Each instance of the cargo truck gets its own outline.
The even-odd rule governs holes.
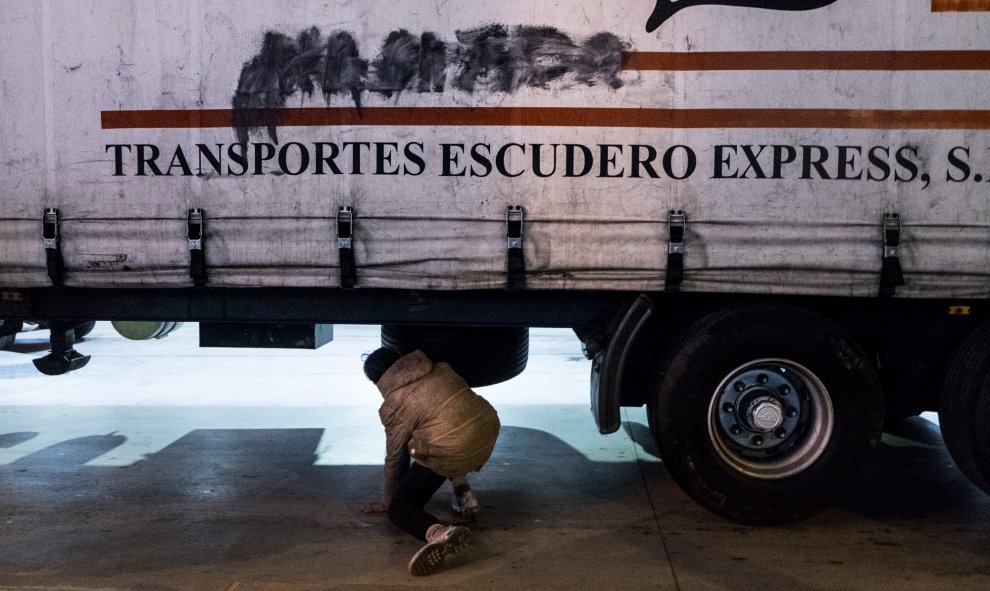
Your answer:
[[[887,421],[937,410],[947,446],[960,468],[978,487],[990,491],[990,3],[984,0],[822,0],[420,1],[166,2],[1,0],[0,10],[0,331],[8,340],[25,321],[51,329],[51,353],[35,360],[40,371],[57,375],[86,364],[74,328],[95,320],[155,323],[135,334],[158,337],[180,322],[199,322],[203,346],[318,346],[331,338],[333,323],[381,324],[383,343],[449,361],[476,386],[507,380],[526,367],[528,327],[571,327],[592,362],[590,409],[602,434],[620,429],[620,407],[644,405],[664,466],[691,497],[717,514],[741,523],[776,524],[802,519],[832,504],[862,473]]]

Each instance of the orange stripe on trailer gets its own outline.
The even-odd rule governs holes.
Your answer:
[[[990,11],[990,0],[932,0],[932,12],[977,12]]]
[[[411,126],[576,127],[653,128],[784,128],[990,130],[990,110],[885,110],[863,109],[693,109],[521,107],[517,108],[429,107],[394,107],[354,109],[348,108],[290,108],[235,111],[231,109],[102,111],[102,129],[167,129],[257,127]]]
[[[990,70],[990,51],[980,50],[960,50],[948,51],[932,50],[928,51],[779,51],[735,52],[628,52],[623,55],[623,68],[629,70],[652,71],[714,71],[826,70],[920,71],[943,70]]]

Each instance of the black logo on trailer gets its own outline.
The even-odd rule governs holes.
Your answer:
[[[832,4],[837,0],[657,0],[656,7],[647,22],[646,27],[647,32],[653,32],[680,10],[693,6],[702,5],[714,5],[759,8],[778,10],[799,11],[818,9]]]

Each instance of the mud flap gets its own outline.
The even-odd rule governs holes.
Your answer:
[[[623,376],[627,359],[639,333],[653,312],[653,302],[648,296],[641,294],[619,315],[608,340],[608,344],[593,357],[590,383],[591,393],[591,408],[600,434],[608,434],[616,432],[621,427],[620,410],[620,400]]]

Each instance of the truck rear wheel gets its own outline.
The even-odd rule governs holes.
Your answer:
[[[12,346],[15,342],[17,333],[21,331],[24,325],[22,321],[8,320],[0,319],[0,350],[6,349]]]
[[[990,494],[990,323],[983,325],[967,339],[951,361],[943,385],[939,413],[939,421],[944,441],[948,450],[960,469],[973,483],[984,491]]]
[[[449,363],[465,380],[472,387],[481,387],[506,381],[520,374],[528,363],[529,337],[529,327],[490,327],[409,325],[387,324],[381,328],[382,344],[404,354],[421,349],[432,361]]]
[[[81,324],[74,328],[74,335],[77,340],[81,339],[88,335],[95,329],[96,323],[95,321],[90,321]]]
[[[866,355],[841,328],[814,313],[790,306],[770,305],[723,309],[703,318],[691,326],[660,374],[649,407],[650,424],[663,461],[673,478],[697,503],[730,520],[745,524],[770,525],[799,521],[826,509],[860,474],[881,436],[883,416],[881,384]]]

